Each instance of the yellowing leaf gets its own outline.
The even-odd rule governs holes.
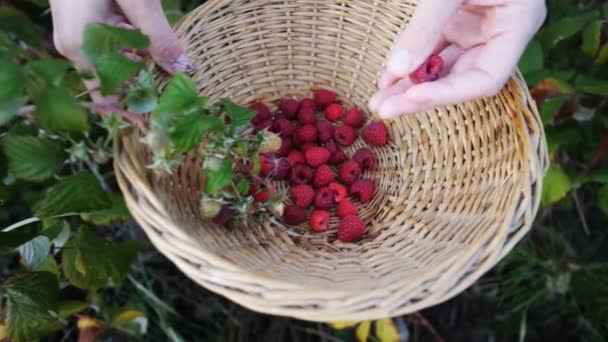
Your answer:
[[[361,342],[366,342],[368,339],[370,332],[371,325],[371,321],[364,321],[357,327],[356,332],[357,339]]]
[[[557,202],[564,198],[570,190],[571,186],[570,180],[568,176],[561,168],[557,167],[551,167],[548,171],[544,179],[541,199],[544,206],[548,206]]]
[[[8,336],[8,331],[5,325],[4,324],[0,324],[0,340],[3,340],[7,338]]]
[[[336,322],[331,322],[328,324],[334,328],[334,329],[339,330],[340,330],[353,327],[360,323],[357,321],[338,321]]]
[[[140,317],[144,317],[145,315],[143,312],[135,310],[126,310],[116,316],[112,319],[111,325],[114,326],[119,326],[123,324],[127,323],[135,319]]]
[[[387,318],[388,319],[383,319],[376,321],[376,334],[378,338],[381,342],[394,342],[399,341],[399,333],[392,320]]]

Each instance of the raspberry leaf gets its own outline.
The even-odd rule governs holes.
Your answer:
[[[133,76],[136,72],[144,67],[143,63],[134,62],[120,54],[115,52],[116,53],[103,54],[96,62],[96,68],[101,84],[101,93],[104,95],[108,95],[116,92],[118,88]]]
[[[225,158],[222,162],[219,168],[217,169],[206,167],[203,170],[205,177],[206,190],[205,192],[210,195],[214,195],[220,192],[223,188],[232,183],[233,174],[232,164],[232,160],[229,158]]]
[[[129,49],[142,50],[148,47],[150,43],[149,38],[138,30],[120,28],[104,24],[91,24],[86,27],[83,37],[82,51],[88,60],[95,64],[102,55],[115,53],[123,49]]]
[[[50,130],[76,132],[88,130],[89,126],[88,119],[85,110],[68,90],[64,88],[54,87],[48,87],[40,92],[34,100],[36,107],[35,114],[43,127]]]
[[[66,158],[66,154],[61,143],[51,140],[30,136],[23,136],[12,133],[8,133],[2,141],[3,149],[8,161],[9,169],[14,176],[18,178],[33,181],[40,181],[48,179],[61,169]]]
[[[135,85],[131,87],[126,95],[126,99],[129,110],[136,113],[147,113],[153,111],[158,102],[158,93],[153,77],[148,70],[140,70]]]
[[[199,97],[194,81],[185,74],[181,73],[176,73],[171,79],[162,93],[159,104],[153,112],[158,114],[167,113],[173,113],[184,112],[188,110],[203,108],[207,108],[207,99],[203,97]]]
[[[231,101],[227,99],[220,99],[219,103],[227,113],[231,120],[231,124],[237,132],[246,125],[250,123],[251,119],[256,115],[256,111],[249,108],[240,106]]]

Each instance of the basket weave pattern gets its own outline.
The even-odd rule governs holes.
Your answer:
[[[354,244],[340,243],[322,234],[309,234],[303,227],[287,227],[275,216],[260,224],[245,222],[237,229],[227,229],[202,222],[198,209],[202,183],[199,160],[191,155],[169,176],[157,176],[147,168],[151,154],[139,141],[138,132],[126,135],[116,144],[115,163],[116,174],[130,210],[158,250],[172,260],[186,275],[205,287],[256,311],[316,321],[367,320],[409,313],[445,301],[465,289],[499,261],[529,231],[539,203],[542,179],[548,163],[544,135],[536,108],[520,75],[516,73],[498,95],[389,121],[390,145],[374,149],[378,159],[378,169],[364,175],[375,179],[378,187],[374,200],[360,209],[369,231],[364,240]],[[319,86],[335,89],[345,103],[363,108],[376,89],[376,80],[390,47],[415,8],[416,1],[211,0],[185,17],[176,29],[197,69],[194,76],[201,93],[214,99],[226,97],[243,104],[260,99],[269,103],[286,96],[308,96],[311,88]],[[359,140],[346,151],[349,156],[364,143]]]

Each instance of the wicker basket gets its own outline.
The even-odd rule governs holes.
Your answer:
[[[130,211],[159,251],[173,261],[188,277],[211,290],[256,311],[314,321],[365,320],[400,315],[441,303],[467,288],[501,259],[529,231],[539,204],[542,181],[548,162],[543,130],[534,104],[520,75],[515,73],[499,95],[388,121],[391,143],[376,150],[380,167],[368,175],[375,178],[379,188],[372,202],[362,207],[362,215],[369,228],[368,236],[360,243],[346,244],[285,225],[277,217],[259,225],[247,222],[232,230],[203,223],[198,212],[201,181],[200,162],[192,156],[170,176],[158,177],[145,168],[151,156],[134,132],[116,143],[115,170]],[[257,98],[269,102],[285,96],[308,96],[312,87],[321,86],[337,89],[345,102],[366,109],[388,50],[415,8],[415,1],[317,0],[211,0],[185,17],[176,28],[198,70],[194,77],[202,93],[213,98],[228,97],[244,105]],[[359,140],[347,153],[362,145]]]

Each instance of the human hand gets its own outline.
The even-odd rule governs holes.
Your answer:
[[[177,37],[171,28],[164,14],[160,0],[50,0],[54,31],[54,40],[57,50],[64,56],[72,61],[78,69],[94,72],[94,68],[82,53],[81,49],[84,31],[87,25],[93,23],[103,23],[126,28],[137,28],[150,37],[151,43],[149,49],[150,54],[162,68],[171,73],[186,71],[189,67],[189,61]],[[99,83],[97,79],[84,81],[95,103],[105,103],[112,101],[102,97],[99,91]]]
[[[407,28],[401,33],[387,61],[387,66],[379,78],[379,91],[370,99],[369,108],[384,118],[392,118],[405,114],[410,114],[486,96],[492,96],[499,92],[512,73],[527,44],[544,21],[546,14],[545,2],[541,0],[420,0],[420,4]],[[439,79],[433,82],[413,84],[408,77],[410,73],[418,68],[433,52],[437,53],[444,59],[444,68]]]

